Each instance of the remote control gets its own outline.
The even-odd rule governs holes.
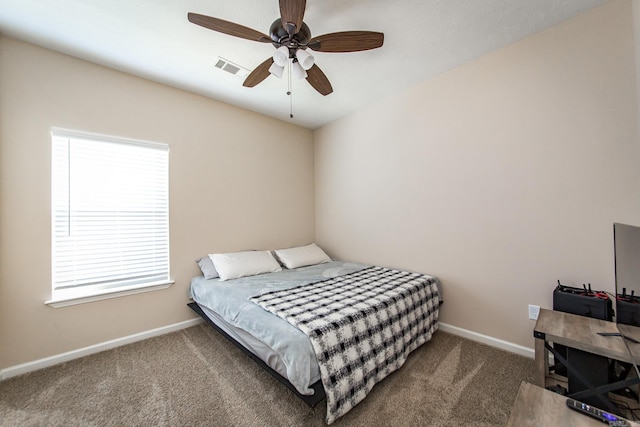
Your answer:
[[[611,426],[624,427],[628,427],[630,426],[629,422],[616,416],[612,414],[573,399],[569,398],[566,401],[566,403],[569,408],[592,417],[598,420]]]

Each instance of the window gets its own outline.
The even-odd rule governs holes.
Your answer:
[[[52,129],[52,300],[46,303],[56,306],[115,296],[125,293],[135,293],[155,287],[166,287],[170,285],[169,266],[168,175],[168,145],[58,129]]]

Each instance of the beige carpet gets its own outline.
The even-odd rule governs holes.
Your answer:
[[[111,350],[0,382],[0,426],[314,426],[324,426],[325,401],[311,409],[209,326],[204,324]],[[413,352],[404,367],[374,387],[369,396],[349,413],[332,424],[336,426],[505,426],[521,380],[533,380],[533,360],[519,356],[438,331],[430,342]]]

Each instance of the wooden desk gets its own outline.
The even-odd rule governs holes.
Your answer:
[[[551,342],[624,362],[632,362],[630,355],[622,338],[617,336],[602,336],[597,333],[617,333],[618,329],[616,323],[553,310],[541,309],[534,329],[535,347],[536,385],[546,388],[546,380],[549,370],[549,352],[545,347],[545,342]],[[631,348],[635,356],[640,356],[640,345],[635,344]]]
[[[556,427],[560,426],[567,427],[602,427],[604,424],[595,419],[572,410],[566,406],[566,397],[544,389],[535,385],[526,382],[522,382],[512,409],[510,418],[507,424],[508,427]],[[631,422],[631,426],[640,426],[638,423]]]

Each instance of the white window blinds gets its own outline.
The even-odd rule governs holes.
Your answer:
[[[52,132],[52,167],[53,299],[78,297],[169,281],[168,165],[168,145],[55,129]]]

